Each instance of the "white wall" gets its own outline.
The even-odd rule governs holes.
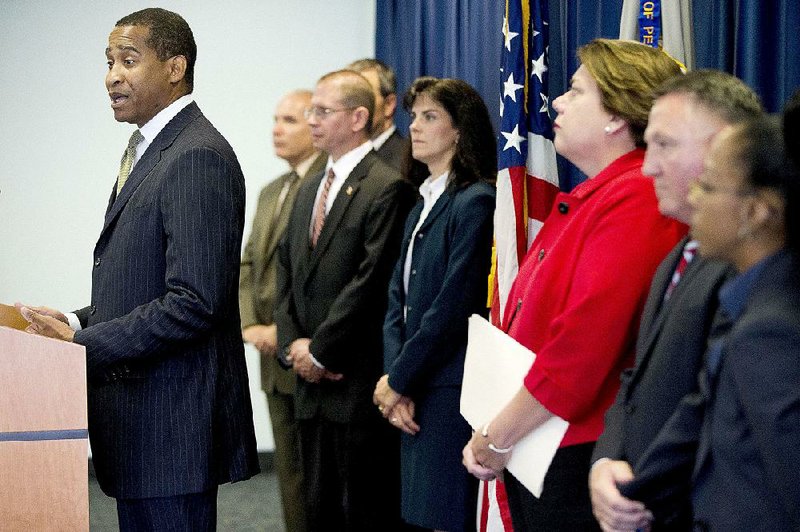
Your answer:
[[[88,304],[92,253],[123,149],[134,126],[114,122],[103,80],[106,69],[105,49],[109,32],[120,17],[153,4],[136,1],[93,1],[0,0],[0,303],[24,302],[71,310]],[[192,27],[198,47],[194,95],[202,110],[234,147],[243,168],[248,190],[246,238],[259,188],[285,170],[285,164],[271,153],[271,128],[273,108],[282,94],[293,88],[312,87],[318,77],[355,59],[374,55],[374,0],[198,0],[188,1],[162,0],[159,6],[179,12]],[[272,443],[255,353],[248,350],[259,449],[272,449]]]

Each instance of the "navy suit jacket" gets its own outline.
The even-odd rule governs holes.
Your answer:
[[[375,385],[382,374],[382,354],[381,327],[386,310],[386,294],[391,271],[399,253],[403,222],[414,200],[413,187],[371,150],[348,176],[333,202],[315,248],[310,247],[310,225],[317,190],[325,172],[303,180],[278,251],[278,289],[281,299],[274,315],[278,330],[279,345],[283,351],[297,338],[311,338],[310,351],[319,362],[332,372],[344,374],[344,378],[336,382],[325,379],[318,383],[310,383],[298,377],[295,398],[297,419],[311,419],[316,416],[339,423],[362,421],[379,416],[371,401]]]
[[[699,391],[684,398],[666,426],[644,454],[635,468],[636,481],[620,489],[626,496],[642,500],[657,511],[670,492],[689,489],[690,479],[695,518],[711,530],[800,530],[800,470],[797,466],[800,461],[800,362],[797,347],[800,343],[800,261],[784,252],[769,259],[752,287],[740,315],[722,318],[726,330],[718,338],[713,334],[705,366],[699,379]]]
[[[87,349],[89,430],[97,479],[106,494],[119,498],[161,497],[204,491],[224,482],[242,480],[258,472],[248,381],[241,338],[237,290],[245,192],[242,172],[232,148],[192,103],[168,123],[143,154],[117,198],[113,193],[94,252],[91,305],[76,312],[84,328],[75,334],[75,341]]]
[[[391,387],[401,394],[419,398],[420,392],[435,386],[461,386],[469,316],[475,313],[486,315],[487,309],[487,278],[491,264],[491,252],[495,198],[494,187],[486,183],[477,183],[462,189],[448,188],[439,198],[416,234],[412,258],[408,295],[403,288],[403,271],[412,233],[419,219],[423,206],[421,200],[410,214],[406,223],[401,255],[394,270],[389,292],[389,306],[384,325],[384,363]],[[407,305],[407,315],[404,320],[403,310]]]
[[[635,366],[623,372],[621,386],[615,401],[606,414],[604,431],[595,446],[593,461],[604,457],[636,463],[674,411],[683,396],[696,389],[697,379],[714,317],[719,303],[717,293],[721,284],[734,273],[728,265],[698,256],[690,263],[670,297],[665,301],[664,296],[688,238],[685,238],[675,246],[656,271],[643,312],[637,340]]]

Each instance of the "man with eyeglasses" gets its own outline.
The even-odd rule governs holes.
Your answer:
[[[312,143],[311,132],[303,113],[309,106],[312,93],[308,90],[296,90],[283,97],[276,106],[272,136],[275,154],[289,164],[290,170],[267,184],[260,193],[251,233],[244,251],[240,271],[239,293],[243,341],[253,345],[261,354],[261,381],[267,400],[275,445],[274,461],[279,484],[284,521],[288,532],[302,532],[306,530],[302,501],[304,494],[301,463],[299,453],[298,430],[294,412],[295,375],[281,367],[277,360],[277,329],[273,317],[276,301],[276,278],[277,246],[284,231],[300,184],[306,177],[316,175],[324,168],[327,156],[316,150]]]
[[[675,493],[658,508],[645,508],[645,504],[625,498],[617,487],[633,479],[633,468],[674,411],[682,397],[697,388],[697,377],[719,303],[717,293],[721,285],[733,272],[729,267],[696,255],[697,244],[689,236],[677,245],[657,269],[643,313],[637,342],[635,367],[624,372],[617,398],[606,414],[605,429],[595,447],[590,482],[593,511],[604,530],[632,530],[649,526],[655,517],[655,527],[666,526],[676,529],[691,529],[691,511],[688,488]],[[688,225],[693,213],[688,198],[689,188],[700,174],[713,138],[728,125],[738,123],[762,112],[757,96],[737,78],[718,71],[700,70],[671,79],[657,90],[645,135],[647,149],[643,172],[653,177],[660,211]]]
[[[281,299],[275,314],[282,360],[297,373],[295,400],[305,484],[305,505],[309,530],[393,530],[401,527],[399,512],[399,438],[372,406],[373,385],[382,374],[382,325],[387,303],[387,288],[390,274],[399,254],[403,224],[414,199],[413,187],[374,153],[370,137],[375,100],[368,81],[353,71],[338,71],[323,76],[317,84],[306,115],[315,148],[329,153],[325,171],[302,182],[279,250],[278,283]]]
[[[379,60],[367,58],[354,61],[347,68],[361,74],[371,84],[376,102],[375,111],[373,115],[372,132],[373,149],[388,165],[400,170],[406,152],[408,148],[408,141],[398,133],[394,120],[394,114],[397,108],[396,77],[394,71],[387,65]]]

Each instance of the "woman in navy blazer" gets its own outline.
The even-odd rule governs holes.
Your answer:
[[[401,444],[402,516],[408,523],[430,529],[455,531],[473,528],[478,485],[461,464],[461,449],[472,431],[458,411],[467,338],[467,319],[472,313],[486,314],[488,277],[491,260],[496,165],[495,142],[488,111],[476,90],[461,80],[423,77],[416,80],[404,98],[404,105],[411,114],[411,153],[407,154],[406,167],[408,178],[420,187],[421,199],[407,218],[401,255],[389,286],[389,306],[384,325],[384,358],[386,374],[377,383],[374,401],[388,421],[403,431]]]

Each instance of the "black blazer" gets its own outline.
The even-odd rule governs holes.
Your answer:
[[[244,179],[233,149],[192,103],[169,122],[143,154],[118,197],[112,196],[94,253],[91,305],[76,312],[84,328],[75,334],[75,341],[87,349],[89,430],[97,479],[106,494],[119,498],[160,497],[204,491],[220,483],[244,479],[258,472],[250,397],[240,329],[237,290],[244,209]]]
[[[733,274],[733,270],[725,264],[698,256],[691,262],[668,300],[664,304],[664,295],[688,239],[683,239],[668,255],[656,271],[643,312],[636,347],[636,362],[634,368],[624,371],[621,377],[622,383],[614,404],[609,409],[605,417],[605,428],[595,447],[593,461],[603,457],[626,461],[635,464],[666,422],[683,396],[696,388],[697,379],[711,326],[719,303],[717,293],[722,283]]]
[[[800,360],[797,349],[800,344],[800,261],[784,252],[769,259],[752,288],[740,315],[722,320],[721,335],[712,334],[712,344],[699,379],[699,390],[684,398],[667,424],[636,465],[634,482],[620,487],[624,495],[644,502],[657,514],[672,510],[663,504],[676,492],[691,490],[695,518],[708,530],[800,530],[800,470],[797,466],[800,459]]]
[[[375,151],[387,165],[401,172],[406,153],[410,151],[409,140],[403,137],[395,130],[378,150]]]
[[[311,250],[309,231],[316,193],[324,173],[305,179],[298,193],[285,234],[279,246],[278,290],[282,297],[274,315],[278,330],[279,345],[283,351],[297,338],[311,338],[310,351],[319,362],[332,372],[345,374],[338,383],[326,380],[314,385],[298,377],[295,402],[298,419],[309,419],[317,415],[332,421],[343,423],[378,415],[371,401],[375,384],[382,374],[382,354],[381,329],[386,308],[386,295],[391,270],[399,254],[402,226],[414,199],[414,188],[371,150],[348,176],[333,203],[315,248]]]

